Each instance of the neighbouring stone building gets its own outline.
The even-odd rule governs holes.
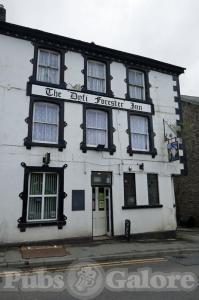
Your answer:
[[[184,68],[144,57],[61,36],[6,22],[5,9],[0,5],[0,213],[0,243],[15,243],[72,238],[84,238],[103,235],[114,236],[124,235],[124,226],[126,218],[132,222],[131,233],[135,234],[156,232],[175,233],[176,227],[176,212],[173,177],[184,173],[183,156],[183,144],[180,140],[180,159],[169,163],[167,145],[165,141],[165,123],[174,126],[180,125],[180,97],[179,76],[184,72]]]
[[[179,225],[194,225],[199,226],[199,97],[185,96],[181,96],[181,103],[183,124],[182,129],[182,137],[185,143],[186,151],[186,160],[185,165],[188,173],[184,176],[178,177],[175,178],[175,188],[177,211],[177,217]]]

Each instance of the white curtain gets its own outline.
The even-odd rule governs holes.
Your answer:
[[[87,87],[90,90],[98,92],[106,92],[106,86],[105,82],[106,74],[106,69],[105,64],[92,61],[88,61]]]
[[[38,66],[37,79],[40,81],[53,83],[58,84],[59,82],[59,71],[60,61],[60,57],[59,53],[56,53],[43,50],[39,50],[39,62]]]
[[[143,88],[134,86],[129,86],[130,99],[131,98],[143,100]]]
[[[49,66],[57,69],[59,68],[59,55],[58,53],[54,53],[50,52],[49,55]]]
[[[129,83],[135,85],[143,86],[143,73],[135,70],[129,70]]]
[[[43,103],[37,102],[39,103],[35,103],[34,106],[34,121],[37,122],[45,122],[46,120],[46,105],[47,104]]]
[[[135,70],[129,70],[129,89],[130,97],[133,98],[137,99],[144,100],[144,74],[142,72]]]
[[[102,111],[94,110],[90,110],[89,108],[86,113],[86,139],[87,145],[97,146],[99,144],[105,145],[106,148],[108,145],[108,122],[107,113]]]
[[[48,51],[40,50],[39,51],[39,65],[45,66],[47,67],[49,63],[49,53]]]
[[[149,143],[148,124],[148,118],[140,116],[131,116],[130,119],[131,137],[131,145],[133,149],[142,150],[149,150]]]
[[[46,123],[45,128],[45,141],[52,142],[52,143],[56,143],[57,141],[57,136],[58,134],[57,129],[58,129],[56,125],[47,125]]]
[[[39,141],[56,143],[58,140],[58,127],[59,109],[58,105],[53,104],[49,103],[35,103],[34,106],[33,128],[33,134],[32,132],[33,137],[33,141]]]
[[[48,82],[48,69],[49,68],[45,67],[38,66],[37,79],[38,81],[47,82]]]

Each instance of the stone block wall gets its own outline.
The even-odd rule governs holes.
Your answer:
[[[199,226],[199,103],[194,103],[182,101],[182,114],[183,118],[182,137],[184,141],[186,146],[187,166],[188,172],[187,176],[183,176],[175,177],[174,181],[175,189],[176,202],[177,212],[177,219],[179,224],[182,218],[190,217],[190,216],[194,218],[195,224],[197,226]]]

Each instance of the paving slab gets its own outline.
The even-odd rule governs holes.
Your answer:
[[[10,262],[16,262],[21,260],[21,254],[19,249],[16,250],[16,249],[12,250],[7,250],[5,253],[5,261]]]

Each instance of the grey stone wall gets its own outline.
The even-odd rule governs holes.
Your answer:
[[[182,132],[182,136],[185,142],[186,148],[187,161],[188,175],[184,176],[175,177],[174,181],[175,187],[177,214],[178,224],[182,217],[187,217],[191,216],[194,217],[195,223],[199,227],[199,105],[187,102],[182,101],[182,111],[183,121]]]

